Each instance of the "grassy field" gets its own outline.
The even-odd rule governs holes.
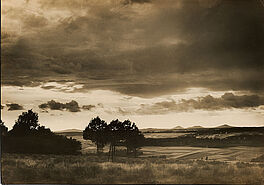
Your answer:
[[[166,158],[170,158],[182,160],[186,160],[203,159],[207,158],[209,160],[213,160],[230,162],[234,161],[235,162],[249,162],[253,159],[260,156],[260,155],[264,154],[264,147],[246,147],[242,146],[238,147],[220,148],[215,148],[193,147],[162,147],[150,146],[148,147],[144,147],[140,150],[144,153],[140,157],[162,156],[166,156]]]
[[[145,146],[141,148],[141,154],[138,158],[128,157],[122,147],[118,147],[117,156],[114,162],[108,162],[107,156],[108,146],[104,147],[104,154],[100,156],[96,156],[96,147],[90,140],[83,140],[81,133],[67,133],[67,136],[81,141],[82,145],[82,155],[43,155],[31,154],[27,155],[23,154],[3,154],[1,159],[2,169],[2,183],[39,183],[76,184],[98,184],[105,183],[109,184],[124,183],[157,183],[190,184],[197,183],[210,184],[214,183],[229,184],[264,184],[264,147],[254,147],[242,146],[219,148],[193,147],[187,146]],[[172,136],[179,133],[151,133],[148,137],[156,138]]]
[[[227,162],[204,160],[188,160],[168,159],[161,157],[135,158],[117,157],[115,162],[107,162],[107,155],[99,157],[95,155],[91,154],[71,156],[49,155],[33,155],[11,154],[4,154],[1,160],[2,166],[2,183],[58,183],[62,184],[66,183],[70,184],[109,183],[182,183],[237,183],[242,184],[246,183],[255,184],[264,184],[264,163],[236,162]]]

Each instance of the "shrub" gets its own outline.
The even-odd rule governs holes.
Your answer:
[[[10,153],[27,153],[34,154],[32,153],[39,154],[80,154],[81,144],[80,142],[75,140],[76,139],[70,139],[63,136],[55,135],[55,134],[48,137],[34,136],[27,136],[17,137],[7,136],[3,138],[3,149],[2,147],[3,152]]]

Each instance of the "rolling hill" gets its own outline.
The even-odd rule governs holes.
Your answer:
[[[177,126],[171,129],[175,130],[179,130],[184,129],[184,128],[180,126]]]
[[[226,124],[221,125],[214,128],[232,128],[234,127]]]
[[[198,129],[204,129],[204,127],[200,126],[193,126],[191,127],[185,128],[189,130]]]

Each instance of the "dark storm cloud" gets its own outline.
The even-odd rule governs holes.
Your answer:
[[[51,85],[49,86],[41,86],[41,88],[46,89],[56,89],[56,86]]]
[[[48,108],[52,110],[67,110],[71,112],[79,112],[80,110],[80,108],[77,102],[73,100],[71,102],[67,103],[63,103],[57,102],[53,100],[49,101],[46,103],[44,103],[40,105],[39,104],[39,108],[44,109],[48,109]]]
[[[73,100],[71,102],[67,103],[65,103],[65,108],[71,112],[79,112],[80,110],[80,108],[77,102]]]
[[[47,25],[48,25],[48,21],[45,17],[37,15],[33,15],[29,16],[23,17],[23,20],[22,18],[25,27],[28,28],[42,28]]]
[[[204,87],[213,90],[233,90],[237,91],[244,90],[260,93],[264,90],[264,81],[263,77],[264,71],[264,15],[263,6],[257,1],[200,1],[196,0],[186,1],[166,1],[130,0],[130,6],[123,6],[120,0],[120,4],[108,3],[97,4],[91,1],[51,1],[41,1],[41,7],[46,11],[51,9],[61,11],[67,10],[71,13],[53,24],[41,15],[32,15],[21,20],[26,33],[15,39],[6,41],[2,46],[2,84],[25,86],[35,86],[48,80],[59,81],[64,78],[71,79],[76,83],[84,85],[82,90],[91,89],[108,89],[135,96],[151,97],[185,90],[190,87]],[[33,22],[39,19],[42,20],[39,25]],[[34,34],[31,30],[37,30]],[[83,11],[82,15],[77,13]]]
[[[23,110],[24,109],[23,106],[15,103],[9,103],[11,104],[6,104],[7,108],[8,106],[8,111],[19,110]]]
[[[264,97],[261,97],[257,95],[245,95],[239,96],[235,95],[232,93],[225,93],[225,94],[220,97],[221,98],[216,98],[210,95],[203,97],[199,97],[196,99],[182,99],[178,102],[174,101],[176,100],[171,100],[159,102],[156,103],[151,105],[147,104],[141,104],[141,108],[140,108],[133,113],[140,114],[157,114],[171,112],[183,112],[195,110],[195,109],[200,110],[220,110],[236,108],[242,109],[247,108],[254,108],[259,106],[264,105]],[[128,114],[130,112],[126,112],[123,110],[118,112],[124,113]]]
[[[53,110],[66,110],[72,112],[79,112],[82,110],[80,109],[87,110],[92,110],[90,109],[97,107],[94,105],[83,105],[81,108],[78,103],[79,102],[77,102],[73,100],[71,102],[67,103],[61,103],[54,100],[52,100],[45,103],[41,104],[40,103],[39,108],[44,110],[48,109]]]

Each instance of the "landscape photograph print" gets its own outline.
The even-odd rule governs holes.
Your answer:
[[[264,0],[1,0],[1,118],[0,122],[1,142],[1,184],[264,184]]]

